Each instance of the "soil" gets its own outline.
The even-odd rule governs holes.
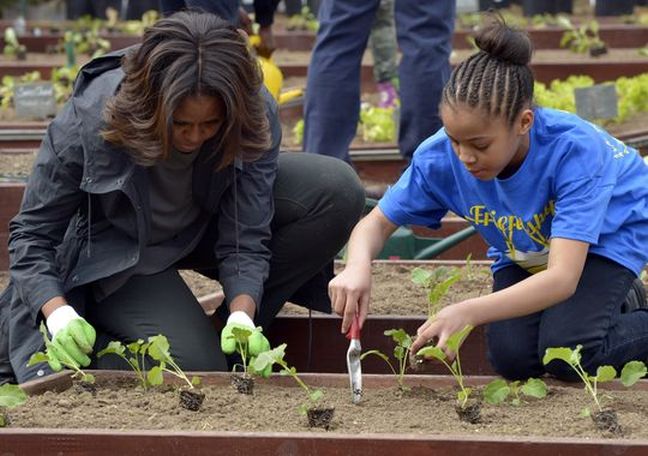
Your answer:
[[[322,406],[333,407],[335,411],[330,430],[345,433],[391,433],[538,436],[573,437],[591,438],[600,437],[648,438],[648,429],[645,425],[648,412],[648,396],[645,392],[628,390],[603,393],[604,406],[617,411],[622,435],[598,430],[592,419],[580,417],[581,408],[593,404],[580,387],[550,386],[550,394],[544,400],[529,400],[520,406],[481,404],[481,419],[475,424],[460,421],[455,411],[456,394],[451,388],[433,389],[418,387],[401,394],[396,387],[366,389],[361,405],[352,405],[347,388],[325,388]],[[98,387],[96,395],[71,389],[61,393],[48,392],[42,395],[30,397],[25,404],[9,411],[11,426],[17,428],[86,428],[124,430],[130,429],[295,432],[308,430],[307,419],[297,411],[306,398],[300,388],[273,385],[259,379],[253,396],[240,394],[231,386],[206,386],[201,389],[207,395],[199,411],[195,412],[180,407],[178,392],[168,387],[145,392],[138,387],[128,388]],[[313,428],[312,432],[325,432]]]
[[[371,313],[382,315],[427,315],[427,304],[426,291],[411,282],[411,272],[416,266],[379,263],[373,266],[373,282],[371,308]],[[489,267],[472,265],[470,272],[454,285],[442,299],[441,304],[445,305],[465,299],[490,293],[492,285],[492,280]],[[185,270],[180,273],[195,295],[199,297],[212,293],[221,289],[217,281],[207,278],[196,272]],[[308,310],[288,302],[280,313],[284,315],[307,314]],[[8,281],[8,272],[0,272],[0,290],[4,289]]]

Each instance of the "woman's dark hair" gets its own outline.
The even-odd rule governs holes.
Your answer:
[[[225,107],[224,122],[215,138],[214,153],[222,154],[218,165],[219,169],[231,164],[239,153],[246,160],[257,158],[270,147],[270,131],[263,98],[260,92],[263,81],[257,61],[249,52],[244,38],[234,27],[213,14],[184,11],[160,20],[145,31],[141,45],[123,58],[125,77],[118,92],[106,105],[104,116],[107,125],[101,134],[106,141],[125,147],[137,163],[150,166],[159,160],[167,157],[172,146],[171,132],[174,112],[186,97],[205,95],[219,98]]]
[[[443,91],[442,102],[451,106],[462,103],[472,107],[479,107],[490,115],[504,116],[510,126],[522,109],[531,105],[533,97],[534,79],[529,64],[533,50],[530,39],[525,32],[507,26],[501,17],[492,16],[492,22],[478,32],[475,41],[480,51],[458,65],[454,70]]]

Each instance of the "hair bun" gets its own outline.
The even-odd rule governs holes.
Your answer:
[[[526,32],[521,30],[512,28],[505,24],[501,18],[496,18],[491,23],[485,26],[478,32],[475,38],[475,42],[479,49],[496,59],[513,64],[523,66],[528,65],[532,57],[533,47],[529,37]]]

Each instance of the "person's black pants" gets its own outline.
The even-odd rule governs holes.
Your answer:
[[[301,153],[285,153],[280,155],[278,175],[274,188],[275,215],[272,222],[271,259],[269,276],[264,285],[264,294],[255,319],[265,330],[287,300],[330,312],[326,287],[328,279],[332,277],[332,259],[346,242],[364,207],[364,192],[359,180],[350,166],[339,160],[327,157]],[[179,274],[177,269],[195,269],[211,278],[217,278],[217,267],[213,246],[217,237],[216,224],[212,223],[195,251],[171,268],[154,275],[132,277],[123,287],[100,302],[86,305],[87,319],[99,333],[94,353],[104,348],[110,340],[132,341],[163,333],[169,340],[172,354],[182,369],[198,371],[226,370],[227,365],[220,348],[219,333]],[[113,354],[93,362],[93,367],[104,369],[125,367]]]
[[[578,380],[576,374],[567,363],[555,359],[545,367],[541,361],[547,347],[566,347],[575,348],[579,343],[583,346],[581,364],[586,371],[594,373],[599,365],[612,365],[619,373],[624,364],[632,360],[648,361],[648,313],[644,308],[628,313],[621,313],[621,309],[635,276],[633,272],[612,260],[593,254],[589,254],[580,280],[575,293],[568,299],[544,310],[527,316],[495,322],[488,325],[486,330],[489,360],[496,372],[506,378],[523,380],[548,373],[564,380]],[[494,275],[493,292],[513,285],[528,277],[529,273],[515,264],[497,271]]]

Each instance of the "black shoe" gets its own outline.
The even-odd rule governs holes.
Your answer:
[[[648,305],[646,293],[642,280],[640,278],[636,278],[632,283],[627,295],[625,301],[622,305],[621,309],[621,313],[629,313],[638,309],[648,309]]]

